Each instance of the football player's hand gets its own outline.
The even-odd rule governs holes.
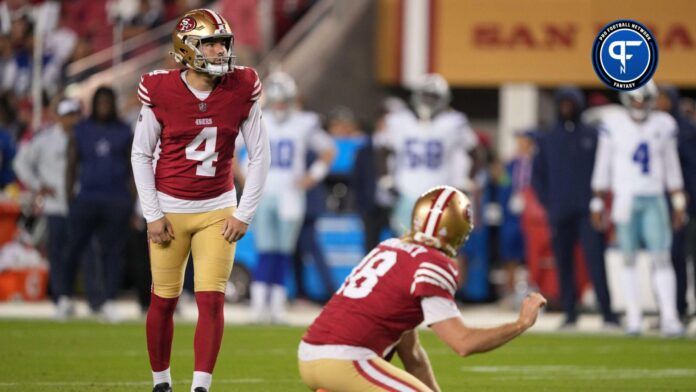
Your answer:
[[[679,230],[685,225],[687,217],[685,210],[678,210],[674,209],[672,213],[672,227],[675,231]]]
[[[158,220],[151,222],[147,224],[147,232],[149,240],[156,244],[163,244],[168,242],[175,238],[174,233],[173,227],[166,217],[163,217]]]
[[[537,293],[531,293],[522,302],[519,316],[518,320],[523,328],[527,329],[534,325],[537,319],[540,310],[546,305],[547,301],[541,294]]]
[[[600,211],[601,212],[592,212],[591,215],[591,221],[592,225],[595,229],[596,230],[602,232],[606,230],[607,226],[607,222],[604,213]]]
[[[298,186],[302,189],[307,190],[315,186],[317,182],[316,181],[315,179],[308,175],[307,175],[302,178],[302,179],[298,181]]]
[[[42,186],[38,193],[39,196],[54,196],[55,194],[55,189],[49,186]]]
[[[226,241],[230,243],[238,241],[244,236],[248,228],[248,224],[241,221],[232,216],[226,218],[223,224],[223,228],[221,232]]]

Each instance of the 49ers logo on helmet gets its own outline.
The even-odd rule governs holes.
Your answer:
[[[185,17],[180,20],[176,28],[177,31],[182,32],[188,32],[192,30],[196,27],[196,21],[194,18],[190,17]]]

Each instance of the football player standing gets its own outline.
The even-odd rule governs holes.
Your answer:
[[[478,143],[477,137],[471,128],[467,118],[464,114],[449,107],[451,96],[449,85],[443,77],[437,74],[426,74],[417,82],[411,97],[411,110],[399,110],[388,114],[384,120],[384,129],[376,138],[375,143],[382,147],[380,157],[380,165],[383,169],[390,166],[390,176],[383,176],[379,181],[380,187],[387,188],[391,183],[399,196],[391,218],[391,226],[396,233],[401,234],[408,231],[411,209],[416,199],[425,191],[435,186],[444,184],[464,189],[468,186],[468,180],[472,162],[469,153]]]
[[[636,254],[642,242],[650,255],[652,266],[652,277],[660,311],[661,333],[666,336],[678,336],[683,334],[683,327],[678,317],[676,306],[676,279],[670,256],[672,228],[679,229],[685,223],[686,199],[683,189],[683,178],[677,150],[677,123],[671,115],[654,109],[658,94],[657,86],[652,81],[640,88],[620,94],[621,103],[626,107],[608,112],[603,116],[600,127],[600,134],[592,180],[592,187],[595,194],[590,206],[594,226],[604,230],[606,225],[603,218],[604,200],[609,190],[613,198],[611,218],[616,225],[617,240],[624,259],[624,266],[621,277],[626,305],[626,333],[633,335],[641,333],[642,316]],[[671,222],[665,196],[665,191],[669,191],[674,211]]]
[[[251,309],[253,322],[266,322],[281,323],[285,322],[287,296],[285,285],[286,271],[292,266],[292,258],[305,214],[305,191],[325,179],[335,155],[334,140],[322,129],[318,114],[299,110],[297,102],[297,86],[291,76],[282,72],[274,72],[264,82],[265,109],[263,119],[271,145],[271,164],[265,189],[256,217],[254,240],[259,255],[251,290]],[[305,158],[309,149],[319,157],[307,168]]]
[[[209,390],[224,328],[224,291],[232,268],[236,242],[244,235],[258,205],[270,163],[270,148],[267,136],[261,122],[261,109],[258,102],[262,86],[255,71],[250,68],[234,66],[233,45],[234,37],[228,23],[216,12],[204,8],[187,12],[178,22],[173,33],[174,59],[186,67],[178,70],[154,71],[143,76],[137,92],[143,106],[136,126],[131,158],[140,200],[148,228],[152,277],[152,298],[146,321],[147,342],[155,392],[171,391],[170,359],[173,334],[173,314],[182,288],[185,268],[189,253],[193,254],[195,296],[199,313],[194,340],[195,366],[191,391],[204,392]],[[242,198],[237,206],[231,168],[236,138],[240,132],[244,139],[249,155],[248,177]]]
[[[388,239],[372,250],[353,270],[302,338],[298,353],[300,374],[304,383],[312,390],[324,389],[334,392],[355,391],[440,391],[426,353],[420,345],[415,328],[424,321],[437,336],[461,356],[493,350],[520,335],[535,323],[540,309],[547,301],[538,293],[531,294],[523,301],[518,321],[491,328],[478,329],[466,326],[454,300],[454,295],[460,282],[462,274],[454,257],[468,237],[472,228],[470,200],[460,191],[450,186],[440,186],[426,192],[418,198],[412,210],[411,229],[404,237]],[[394,352],[398,354],[405,367],[404,371],[387,362]]]

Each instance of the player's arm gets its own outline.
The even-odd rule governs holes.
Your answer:
[[[535,324],[540,309],[546,304],[546,299],[538,293],[528,295],[523,302],[517,321],[492,328],[472,328],[465,325],[461,316],[452,317],[435,323],[430,326],[437,336],[459,355],[463,357],[472,354],[486,352],[499,347],[515,338]]]
[[[665,150],[665,177],[667,189],[670,194],[672,207],[673,211],[672,216],[672,224],[674,231],[679,229],[686,223],[686,212],[687,200],[683,188],[684,188],[681,164],[679,158],[677,144],[677,132],[676,123],[674,123],[674,129],[667,143]]]
[[[301,182],[300,186],[306,189],[311,188],[323,180],[329,174],[330,168],[336,156],[336,148],[333,139],[321,128],[318,127],[308,135],[308,144],[313,151],[317,153],[318,157],[309,168],[306,175]]]
[[[16,156],[12,163],[13,169],[17,177],[22,183],[25,186],[34,193],[41,194],[52,193],[46,187],[42,187],[42,182],[37,174],[37,161],[39,157],[37,153],[37,145],[38,139],[34,139],[20,147]]]
[[[425,350],[420,344],[417,332],[416,330],[412,330],[403,334],[399,343],[396,347],[396,351],[404,366],[406,371],[421,381],[434,391],[439,392],[440,390],[435,378],[429,359]]]
[[[591,220],[595,229],[603,231],[607,228],[607,223],[605,203],[611,181],[611,173],[612,147],[609,132],[601,123],[598,127],[598,133],[599,133],[591,184],[593,191],[593,197],[590,203]]]
[[[260,106],[257,101],[252,107],[248,117],[243,124],[241,132],[248,152],[248,174],[245,180],[245,187],[238,207],[233,216],[227,219],[223,227],[222,235],[230,242],[237,241],[243,237],[261,199],[263,189],[270,166],[270,145],[266,129],[261,120],[262,114]]]
[[[131,152],[131,164],[135,186],[137,190],[143,215],[147,222],[148,238],[156,244],[166,243],[174,238],[174,232],[170,222],[166,218],[160,207],[155,182],[155,176],[153,168],[154,155],[161,132],[161,126],[154,113],[148,105],[143,105],[138,122],[136,124]]]

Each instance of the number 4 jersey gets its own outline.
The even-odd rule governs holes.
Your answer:
[[[261,126],[261,112],[257,102],[261,92],[261,84],[255,70],[237,66],[234,71],[222,76],[211,92],[198,91],[188,84],[185,77],[187,70],[154,71],[143,76],[137,94],[143,106],[136,128],[132,156],[135,177],[144,214],[148,222],[160,218],[164,212],[202,212],[236,205],[236,198],[233,187],[232,162],[236,139],[241,130],[251,157],[270,159],[268,140]],[[244,209],[245,197],[241,202],[237,218],[244,221],[251,220],[257,199],[260,195],[260,186],[257,198],[253,191]],[[151,180],[152,165],[148,174],[145,168],[146,164],[153,165],[154,152],[159,148],[154,175],[154,185]],[[250,180],[253,162],[250,158]]]
[[[683,182],[676,144],[677,130],[677,123],[668,113],[657,111],[651,112],[644,122],[635,122],[624,108],[606,113],[602,120],[592,180],[592,189],[602,191],[612,190],[614,197],[612,217],[615,222],[625,222],[629,218],[633,196],[650,196],[663,195],[666,190],[677,190],[682,188]]]
[[[334,295],[303,337],[303,341],[312,345],[348,346],[366,348],[380,356],[386,356],[396,344],[403,333],[416,327],[425,319],[421,302],[425,298],[438,297],[453,303],[459,272],[456,262],[438,250],[397,239],[390,239],[383,242],[370,252],[348,277],[342,286]],[[454,312],[459,315],[455,305]]]

